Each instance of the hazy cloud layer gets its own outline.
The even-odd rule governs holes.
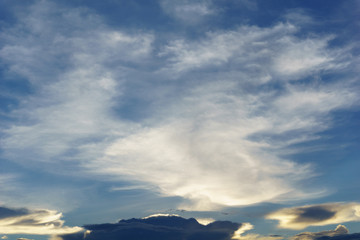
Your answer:
[[[328,43],[337,36],[310,35],[305,38],[296,35],[299,29],[296,24],[280,23],[264,28],[246,25],[225,31],[211,31],[196,39],[188,39],[178,35],[177,40],[161,39],[153,32],[112,29],[99,16],[86,9],[70,9],[44,1],[38,1],[19,16],[17,25],[3,29],[0,54],[1,61],[5,63],[9,72],[25,79],[31,87],[30,93],[19,101],[19,106],[10,113],[16,120],[1,131],[5,136],[0,143],[5,157],[28,166],[38,165],[50,171],[65,172],[74,168],[79,175],[92,174],[100,178],[141,182],[150,189],[167,196],[179,196],[185,198],[184,208],[201,210],[224,206],[244,205],[267,201],[273,202],[321,196],[327,191],[303,189],[300,185],[314,174],[311,165],[297,163],[283,157],[290,145],[317,138],[318,132],[331,127],[331,113],[337,110],[354,108],[359,103],[358,86],[354,76],[350,75],[354,70],[350,47],[330,48]],[[162,1],[165,10],[182,15],[206,16],[213,13],[211,1],[183,1],[179,6],[169,1]],[[336,73],[338,77],[328,82],[322,81],[322,74]],[[187,5],[197,4],[195,8]]]
[[[166,0],[161,0],[160,5],[163,9],[169,16],[173,17],[177,20],[179,20],[183,23],[188,24],[195,24],[201,22],[205,18],[210,16],[216,14],[217,10],[213,5],[211,0],[197,0],[193,1],[187,0],[176,1]]]
[[[3,207],[0,207],[0,232],[3,234],[28,234],[41,235],[64,234],[68,234],[83,231],[83,228],[79,227],[71,227],[63,226],[64,222],[65,221],[61,220],[62,214],[56,211],[48,210],[44,209],[38,210],[32,210],[24,208],[20,209],[15,209]]]
[[[83,234],[73,234],[60,236],[59,239],[68,240],[86,239],[91,240],[114,239],[141,240],[221,240],[229,240],[232,238],[233,234],[241,225],[236,223],[225,221],[216,221],[205,226],[200,224],[194,219],[186,219],[175,216],[157,216],[140,219],[121,220],[117,223],[113,223],[90,225],[84,227],[92,232],[85,236],[85,239]]]
[[[279,227],[283,228],[296,229],[301,229],[305,228],[309,226],[320,226],[332,224],[337,224],[345,222],[354,221],[360,221],[360,203],[327,203],[329,204],[313,205],[281,209],[266,216],[269,219],[274,219],[279,221]]]

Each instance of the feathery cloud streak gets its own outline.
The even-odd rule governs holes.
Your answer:
[[[196,209],[207,209],[225,205],[244,205],[267,201],[307,198],[315,195],[311,189],[302,189],[298,184],[312,175],[311,166],[294,162],[281,156],[289,145],[315,138],[317,133],[331,126],[331,113],[336,110],[350,108],[358,102],[357,87],[351,76],[345,73],[352,67],[348,48],[331,49],[327,43],[335,36],[298,37],[296,25],[280,23],[270,27],[244,26],[228,31],[213,31],[196,40],[190,40],[180,37],[175,41],[169,41],[163,46],[155,47],[158,40],[156,35],[148,32],[133,32],[128,29],[116,30],[105,24],[100,17],[84,9],[63,9],[53,4],[41,1],[33,5],[28,13],[24,14],[16,26],[5,31],[0,56],[10,71],[28,79],[34,92],[21,100],[19,107],[12,112],[14,117],[22,120],[2,130],[6,137],[1,140],[5,156],[22,164],[35,164],[44,163],[48,166],[58,165],[57,171],[68,164],[75,164],[84,174],[89,173],[99,176],[111,176],[113,180],[121,180],[143,182],[154,187],[161,194],[169,196],[180,196],[191,201],[184,207]],[[327,83],[321,80],[322,74],[336,72],[339,78]]]
[[[279,220],[279,227],[283,228],[298,229],[303,229],[309,226],[322,226],[332,224],[337,224],[345,222],[354,221],[360,221],[360,203],[327,203],[329,204],[313,205],[305,206],[289,208],[281,209],[267,216],[268,219],[274,219]]]

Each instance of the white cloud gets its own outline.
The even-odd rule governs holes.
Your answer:
[[[263,83],[272,80],[282,80],[287,81],[297,79],[324,70],[343,68],[350,64],[350,60],[343,57],[347,55],[343,50],[331,50],[327,47],[329,41],[335,36],[327,36],[302,39],[294,36],[298,29],[294,24],[288,24],[280,23],[272,27],[266,28],[261,28],[254,26],[243,26],[231,31],[215,32],[209,32],[204,39],[192,41],[186,41],[183,39],[178,39],[172,42],[165,47],[161,55],[169,56],[170,62],[163,71],[168,70],[181,73],[196,69],[216,69],[222,72],[229,72],[234,71],[239,78],[245,78],[250,82]]]
[[[283,75],[290,75],[302,73],[305,71],[312,71],[320,69],[326,69],[330,66],[332,68],[331,64],[335,57],[335,53],[324,51],[327,45],[327,43],[331,38],[314,39],[310,39],[300,40],[289,37],[285,37],[281,39],[280,38],[279,43],[285,46],[279,53],[278,57],[274,60],[274,69],[278,72]]]
[[[42,159],[48,159],[66,153],[70,146],[79,147],[87,139],[102,138],[107,136],[109,132],[125,131],[119,122],[115,127],[110,111],[115,96],[119,96],[122,92],[121,85],[128,70],[122,66],[117,66],[116,73],[106,65],[116,62],[140,62],[149,54],[153,37],[148,34],[140,34],[132,35],[117,31],[97,28],[99,24],[93,29],[88,29],[87,24],[78,19],[81,12],[74,10],[63,14],[61,21],[67,22],[74,22],[80,25],[82,32],[71,33],[59,31],[55,34],[50,33],[37,39],[37,44],[33,42],[29,43],[28,39],[12,39],[13,35],[7,37],[13,41],[6,43],[0,53],[1,57],[9,63],[15,73],[23,74],[30,80],[37,91],[37,95],[31,97],[24,102],[21,110],[15,113],[16,117],[24,118],[31,121],[31,125],[14,126],[4,131],[8,136],[2,145],[11,155],[12,149],[23,149],[26,154],[30,152]],[[49,76],[44,72],[39,73],[37,69],[52,69],[57,62],[58,55],[65,55],[70,66],[64,66],[65,70],[57,74]],[[51,26],[58,19],[42,20],[44,14],[37,17],[30,15],[35,23],[29,27],[29,31],[35,31],[37,23],[47,21]],[[47,48],[53,49],[49,53],[41,54],[45,58],[49,60],[45,62],[36,62],[37,56]],[[54,11],[50,8],[45,10],[47,4],[40,2],[33,9],[45,11]],[[36,45],[37,52],[29,52],[28,44]],[[37,152],[36,147],[40,142],[43,146],[41,152]],[[46,29],[50,27],[48,25],[40,26]],[[27,37],[32,39],[33,32]],[[25,70],[18,70],[18,67]],[[129,129],[129,124],[125,127]],[[14,60],[13,56],[17,56]]]
[[[241,235],[245,232],[253,229],[254,228],[252,224],[248,223],[243,223],[240,228],[236,231],[235,231],[233,236],[232,239],[241,239]]]
[[[359,102],[357,90],[342,70],[349,66],[347,57],[337,58],[340,53],[346,53],[347,49],[332,49],[328,47],[329,36],[318,36],[305,39],[295,36],[297,28],[293,25],[281,23],[269,28],[261,28],[254,26],[242,26],[231,31],[215,31],[198,40],[179,39],[163,46],[158,54],[152,47],[157,35],[143,32],[131,33],[106,26],[99,17],[84,10],[75,9],[53,13],[57,8],[39,1],[14,29],[7,29],[0,55],[14,73],[21,74],[31,82],[34,94],[25,97],[17,110],[11,114],[20,120],[2,132],[6,134],[1,143],[5,156],[22,164],[32,165],[46,163],[61,172],[64,166],[74,166],[77,174],[93,174],[98,177],[116,180],[132,181],[150,188],[165,196],[179,196],[190,201],[183,204],[189,209],[211,209],[215,207],[245,205],[267,201],[273,202],[292,199],[299,199],[319,196],[311,189],[301,189],[300,184],[313,175],[310,165],[302,165],[282,157],[282,153],[292,144],[312,139],[318,132],[331,126],[329,113],[336,110],[349,108]],[[344,76],[330,84],[319,80],[299,83],[295,81],[304,77],[311,79],[315,73],[321,76],[321,71],[336,71]],[[132,111],[138,113],[147,112],[146,117],[135,119],[125,118]],[[66,31],[59,28],[58,23],[68,26]]]
[[[329,204],[311,205],[303,206],[299,207],[287,208],[281,209],[272,213],[266,216],[269,219],[274,219],[279,221],[279,228],[298,229],[303,229],[309,226],[322,226],[332,224],[338,224],[351,221],[360,221],[360,203],[327,203]]]
[[[145,217],[141,219],[147,219],[157,217],[169,217],[174,216],[179,217],[179,215],[175,214],[170,214],[156,213],[158,214],[153,214]]]
[[[43,209],[39,210],[17,209],[9,209],[5,211],[6,215],[2,215],[1,212],[4,209],[6,210],[7,208],[0,208],[0,229],[1,233],[6,234],[28,234],[41,235],[64,234],[69,234],[79,232],[84,230],[80,227],[71,227],[63,226],[64,221],[60,219],[62,218],[62,214],[52,210]]]
[[[195,122],[190,122],[186,125],[181,125],[177,123],[156,129],[151,129],[115,142],[106,151],[106,156],[90,164],[89,168],[93,169],[102,162],[107,164],[96,171],[123,176],[135,177],[139,180],[151,183],[158,187],[160,192],[166,195],[183,196],[205,205],[206,200],[210,203],[230,205],[244,205],[271,199],[277,196],[291,191],[291,187],[277,177],[287,176],[288,181],[291,181],[290,173],[295,178],[309,171],[305,168],[289,162],[282,161],[271,156],[266,156],[267,163],[262,162],[262,158],[267,154],[259,151],[253,142],[238,140],[242,129],[235,129],[227,127],[228,123],[209,122],[200,120],[202,124],[201,128],[196,130]],[[255,182],[257,186],[256,190],[252,187]],[[185,170],[183,166],[190,166]],[[204,205],[203,207],[214,207]],[[237,145],[241,141],[241,146]]]

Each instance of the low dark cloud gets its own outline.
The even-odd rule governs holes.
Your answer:
[[[122,220],[116,223],[111,223],[88,225],[83,227],[92,232],[89,234],[81,234],[71,234],[59,236],[64,240],[80,240],[84,239],[89,240],[119,239],[134,240],[230,240],[236,230],[240,228],[242,224],[225,221],[216,221],[205,226],[197,222],[194,218],[186,219],[176,216],[158,216],[141,219],[136,219]]]
[[[352,234],[341,235],[337,236],[331,237],[326,236],[317,238],[314,240],[360,240],[360,233],[354,233]]]
[[[345,226],[341,225],[337,225],[336,229],[327,231],[317,232],[305,232],[298,234],[291,238],[289,239],[294,240],[331,240],[336,239],[338,240],[347,239],[346,237],[352,236],[354,234],[348,234],[348,230]],[[348,238],[351,239],[355,239],[353,238]]]

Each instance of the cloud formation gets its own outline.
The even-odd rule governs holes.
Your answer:
[[[274,219],[279,221],[279,228],[299,229],[303,229],[309,226],[322,226],[332,224],[339,224],[344,222],[355,221],[360,221],[360,203],[327,203],[329,204],[312,205],[297,207],[281,209],[266,216],[269,219]],[[339,232],[340,230],[343,228],[339,228]]]
[[[349,231],[348,230],[345,226],[341,225],[338,225],[335,230],[324,231],[320,232],[310,233],[312,232],[306,232],[298,234],[290,239],[293,240],[307,240],[322,239],[325,237],[332,237],[341,235],[342,236],[348,234]]]
[[[304,240],[358,240],[360,236],[360,233],[356,233],[350,234],[347,228],[343,225],[339,225],[333,230],[324,231],[318,232],[306,232],[300,233],[294,236],[286,237],[279,235],[263,235],[252,233],[247,234],[243,234],[244,232],[253,229],[246,226],[244,223],[240,229],[243,228],[244,231],[241,232],[241,234],[236,235],[231,239],[248,240]]]
[[[198,223],[194,218],[186,219],[176,216],[157,216],[140,219],[121,220],[117,223],[113,223],[90,225],[86,225],[85,228],[92,231],[84,237],[84,234],[72,234],[59,236],[59,239],[66,240],[76,240],[81,239],[92,240],[115,239],[140,240],[230,240],[233,234],[242,225],[240,224],[226,221],[216,221],[205,226]]]
[[[298,163],[283,157],[291,145],[318,138],[317,133],[331,126],[331,112],[351,108],[359,103],[358,90],[350,74],[353,69],[348,47],[331,48],[329,43],[335,36],[311,35],[305,38],[299,36],[296,24],[280,23],[267,27],[245,25],[225,31],[215,30],[195,39],[178,36],[176,41],[169,39],[160,39],[152,32],[115,29],[86,8],[72,9],[44,1],[38,1],[23,13],[15,26],[4,29],[1,45],[0,58],[8,66],[8,71],[25,79],[33,89],[11,113],[15,120],[2,130],[4,136],[0,143],[5,157],[24,165],[37,165],[49,171],[68,173],[69,169],[75,169],[76,174],[85,175],[91,174],[99,178],[140,183],[163,196],[179,196],[185,199],[182,208],[202,210],[225,206],[247,205],[266,201],[272,202],[321,196],[327,192],[301,188],[302,183],[313,175],[311,165]],[[211,4],[207,1],[192,2],[184,0],[183,4],[198,4],[196,8],[174,6],[181,14],[210,15]],[[321,80],[322,73],[336,72],[338,78],[328,82]]]
[[[349,235],[348,230],[345,226],[341,225],[338,225],[335,230],[324,231],[320,232],[313,233],[309,232],[301,233],[289,239],[292,240],[356,240],[360,239],[360,233],[354,233],[350,234]]]
[[[69,234],[79,232],[84,230],[80,227],[71,227],[63,226],[64,222],[65,221],[61,220],[62,214],[56,211],[44,209],[38,210],[30,210],[25,208],[17,209],[10,208],[4,207],[0,207],[0,232],[3,234],[27,234],[42,235],[65,234]],[[6,236],[2,238],[2,239],[6,239]]]
[[[199,224],[194,218],[186,219],[179,216],[159,214],[140,219],[135,218],[126,220],[121,220],[117,223],[109,223],[89,225],[83,226],[88,230],[84,233],[80,233],[52,236],[51,240],[78,240],[82,239],[89,240],[116,239],[139,240],[164,240],[241,240],[329,240],[359,240],[360,233],[349,234],[348,229],[343,225],[339,225],[333,230],[317,232],[306,232],[300,233],[294,236],[286,237],[278,235],[263,235],[251,233],[245,235],[244,233],[254,228],[250,223],[244,223],[240,224],[227,221],[216,221],[206,225]]]

